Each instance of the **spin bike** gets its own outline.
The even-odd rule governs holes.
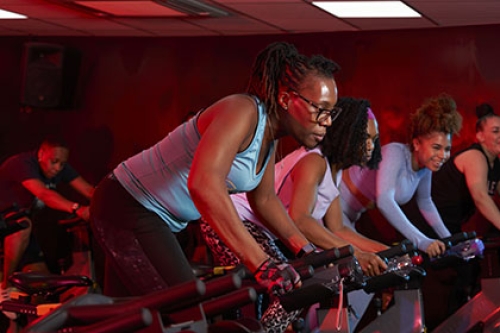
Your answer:
[[[388,268],[384,274],[374,277],[364,277],[353,262],[337,263],[335,271],[327,269],[322,272],[315,272],[313,277],[305,282],[303,287],[281,298],[282,304],[287,311],[296,310],[319,302],[320,306],[317,311],[319,333],[328,333],[333,332],[348,333],[352,332],[349,319],[350,306],[348,301],[349,293],[360,289],[368,293],[390,288],[394,289],[393,303],[386,311],[382,312],[371,322],[359,331],[363,333],[381,332],[394,333],[421,333],[426,331],[420,283],[426,272],[422,267],[423,259],[418,253],[414,245],[410,241],[406,241],[388,250],[377,253],[388,263]],[[482,248],[475,246],[479,243],[471,238],[475,237],[474,233],[461,233],[441,240],[446,244],[448,249],[442,260],[448,260],[453,257],[469,258],[480,254]]]
[[[95,281],[89,226],[87,222],[77,217],[70,216],[70,218],[58,221],[59,225],[64,226],[68,232],[73,233],[72,264],[68,271],[61,272],[61,275],[32,272],[17,272],[9,277],[9,281],[16,289],[9,294],[11,299],[3,302],[0,306],[3,311],[13,312],[18,314],[17,318],[11,320],[10,328],[17,331],[33,320],[50,312],[56,308],[62,303],[77,296],[89,293],[94,293],[101,290]]]
[[[372,294],[377,291],[393,288],[399,289],[402,286],[408,286],[413,280],[417,280],[426,275],[425,270],[420,266],[423,260],[421,256],[417,253],[414,244],[407,240],[387,250],[376,253],[387,263],[387,270],[378,276],[370,277],[364,277],[364,283],[359,290],[353,290],[345,295],[347,302],[340,304],[338,297],[333,299],[330,303],[321,303],[318,313],[320,332],[342,332],[349,333],[354,331],[356,325],[351,325],[351,316],[361,316],[351,312],[350,299],[354,302],[359,299],[359,295],[353,295],[362,291],[363,295],[367,295],[365,303],[372,298]],[[406,300],[416,295],[403,292],[400,293],[395,293],[395,304],[404,304]],[[397,306],[390,309],[386,316],[390,316],[390,312],[396,313]],[[372,332],[365,328],[361,332]],[[371,325],[378,325],[374,321]],[[397,332],[405,332],[401,330]]]
[[[60,306],[49,314],[34,321],[21,332],[28,333],[55,332],[93,332],[98,333],[125,332],[210,332],[209,328],[216,332],[248,332],[263,333],[259,323],[251,320],[241,321],[222,322],[216,327],[208,324],[207,318],[234,306],[238,306],[252,302],[256,299],[256,291],[252,288],[241,288],[243,279],[237,274],[229,274],[206,282],[196,279],[166,290],[156,292],[142,297],[125,299],[112,298],[99,294],[89,294],[80,296]]]
[[[481,262],[481,275],[480,279],[481,291],[474,296],[454,313],[433,330],[433,333],[443,333],[447,332],[460,333],[473,333],[500,332],[500,264],[499,259],[500,239],[492,239],[484,241],[484,253]]]
[[[353,257],[344,259],[338,262],[335,267],[328,268],[315,273],[313,277],[305,282],[303,287],[281,298],[282,306],[288,311],[304,308],[319,302],[319,308],[315,309],[318,322],[316,332],[325,333],[330,332],[351,333],[350,317],[352,310],[349,300],[350,292],[364,291],[368,293],[407,282],[410,278],[413,271],[418,271],[421,275],[421,270],[416,266],[419,257],[410,255],[414,250],[413,244],[403,241],[400,245],[377,254],[388,262],[388,269],[384,274],[371,278],[364,276],[357,260]]]
[[[50,332],[145,332],[164,333],[177,332],[206,333],[211,332],[224,333],[251,332],[262,333],[262,328],[259,322],[251,318],[240,318],[236,320],[208,320],[226,311],[255,301],[257,292],[265,292],[255,281],[248,278],[248,272],[244,269],[236,269],[223,276],[204,280],[198,279],[166,290],[153,293],[145,296],[128,299],[115,299],[98,294],[88,294],[77,297],[59,306],[44,316],[35,319],[21,331],[27,333]],[[344,249],[334,249],[311,255],[292,263],[303,279],[308,279],[313,273],[313,267],[324,266],[352,253],[352,246]],[[39,294],[40,281],[28,279],[18,281],[17,288],[26,291],[32,291],[32,295]],[[6,311],[10,304],[4,304]]]
[[[390,333],[395,332],[406,333],[423,333],[427,331],[425,324],[421,288],[421,283],[422,279],[425,275],[425,270],[422,270],[421,274],[413,277],[411,275],[408,281],[396,287],[394,291],[394,296],[393,303],[385,312],[381,312],[379,316],[360,331],[361,333],[384,332]],[[482,242],[475,238],[476,233],[463,233],[453,234],[451,237],[441,239],[445,244],[447,249],[441,257],[429,260],[435,265],[445,265],[456,260],[467,260],[474,257],[482,255]],[[379,289],[375,288],[372,291]]]

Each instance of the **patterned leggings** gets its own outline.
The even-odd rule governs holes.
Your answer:
[[[270,306],[266,309],[260,320],[267,333],[283,333],[296,317],[300,314],[301,310],[297,310],[290,312],[286,312],[276,297],[271,302]],[[207,245],[211,250],[215,264],[225,266],[236,265],[241,262],[236,256],[223,242],[212,228],[203,220],[200,223],[201,232]],[[243,221],[246,228],[269,256],[277,262],[286,262],[287,258],[263,230],[255,224],[248,221]]]

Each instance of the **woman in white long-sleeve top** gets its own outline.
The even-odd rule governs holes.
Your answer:
[[[430,256],[436,256],[444,253],[445,245],[440,240],[429,238],[413,225],[399,206],[406,203],[416,194],[417,203],[420,211],[439,237],[448,237],[450,233],[444,224],[431,198],[431,181],[432,173],[440,169],[444,162],[449,159],[450,155],[452,136],[461,130],[462,118],[457,111],[455,101],[449,96],[444,94],[428,100],[411,116],[411,141],[408,145],[400,143],[390,143],[382,147],[382,160],[377,171],[366,168],[353,167],[346,171],[351,179],[350,187],[344,184],[341,189],[342,206],[348,219],[347,223],[354,223],[361,213],[376,205],[384,217],[405,237],[415,243],[420,250],[424,251]]]

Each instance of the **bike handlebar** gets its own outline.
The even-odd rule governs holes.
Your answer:
[[[79,333],[86,333],[90,332],[95,333],[131,333],[136,332],[151,325],[153,321],[153,315],[149,309],[141,308],[132,309],[128,312],[117,315],[91,325],[80,327],[76,326],[70,327],[72,328],[66,332]]]
[[[249,287],[237,290],[231,293],[202,303],[202,307],[204,312],[207,317],[212,317],[216,315],[220,314],[224,312],[252,302],[256,301],[257,297],[257,291],[253,288]]]
[[[461,232],[453,235],[449,237],[443,238],[440,240],[445,244],[447,248],[449,248],[461,242],[475,238],[476,238],[476,232],[472,231],[473,232]]]
[[[312,253],[301,258],[293,260],[289,263],[296,269],[306,266],[311,266],[315,268],[328,265],[336,261],[346,257],[351,256],[354,252],[354,248],[350,245],[339,248],[334,248],[315,253]]]
[[[236,274],[228,274],[228,275],[205,282],[198,279],[164,290],[130,300],[112,304],[100,306],[82,306],[69,308],[68,312],[71,317],[82,321],[91,323],[97,321],[103,320],[108,317],[117,315],[138,308],[142,308],[157,309],[163,312],[173,312],[194,306],[208,299],[240,288],[242,282],[240,277]]]
[[[383,259],[387,260],[393,257],[405,255],[406,254],[417,250],[417,248],[415,244],[408,240],[405,240],[400,243],[386,250],[381,251],[376,254],[381,257]]]
[[[104,320],[110,317],[119,315],[133,310],[139,308],[159,308],[163,306],[170,309],[178,307],[182,304],[193,302],[206,293],[206,285],[200,280],[196,279],[165,290],[162,290],[145,296],[122,302],[102,305],[92,305],[72,307],[68,308],[68,314],[70,318],[84,322],[91,323]]]

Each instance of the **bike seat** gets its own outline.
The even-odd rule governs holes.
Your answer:
[[[19,290],[29,295],[40,294],[56,294],[64,291],[72,287],[88,286],[92,286],[94,283],[89,277],[81,275],[74,275],[68,276],[36,273],[36,272],[19,272],[12,274],[9,278],[9,282]]]

